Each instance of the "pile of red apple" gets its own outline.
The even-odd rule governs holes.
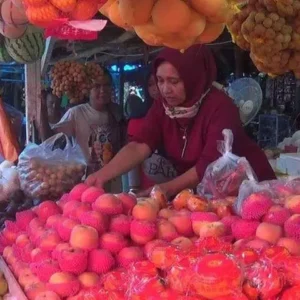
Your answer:
[[[300,197],[285,192],[280,201],[275,205],[268,193],[254,193],[244,200],[240,216],[234,215],[232,208],[233,198],[209,201],[186,190],[177,195],[170,207],[160,189],[154,189],[150,197],[137,202],[136,197],[124,193],[119,195],[105,194],[103,190],[79,184],[68,194],[62,197],[58,202],[46,201],[33,209],[17,213],[16,222],[6,221],[4,230],[0,233],[0,251],[21,285],[29,299],[65,299],[74,300],[111,299],[154,300],[165,299],[194,300],[198,299],[237,300],[251,299],[276,300],[293,300],[300,299]]]

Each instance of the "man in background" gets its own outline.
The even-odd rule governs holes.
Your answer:
[[[70,137],[73,137],[80,146],[85,156],[88,166],[88,174],[95,172],[101,168],[110,161],[114,154],[118,152],[124,144],[125,136],[124,130],[125,124],[122,117],[121,111],[118,105],[112,102],[113,86],[112,78],[109,72],[105,71],[100,81],[94,83],[94,87],[91,89],[88,103],[80,104],[69,109],[57,123],[50,126],[50,120],[48,117],[48,108],[43,101],[42,106],[42,116],[40,132],[44,140],[56,133],[63,133]],[[106,188],[107,192],[112,192],[117,193],[122,191],[122,186],[121,177],[111,181]]]

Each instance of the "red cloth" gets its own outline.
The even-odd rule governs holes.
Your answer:
[[[127,130],[128,137],[131,138],[137,134],[142,126],[143,126],[144,118],[141,118],[137,119],[130,119],[128,123]],[[151,187],[155,185],[155,183],[151,180],[149,178],[144,172],[142,166],[140,166],[140,185],[141,189],[146,189]]]
[[[200,181],[201,181],[207,166],[221,156],[217,149],[217,140],[223,140],[222,132],[223,128],[232,130],[234,138],[233,149],[233,153],[242,157],[246,157],[260,181],[265,180],[275,179],[275,175],[263,151],[246,135],[241,123],[238,109],[233,102],[224,92],[213,87],[205,98],[196,117],[189,119],[171,119],[166,115],[161,101],[155,101],[144,120],[142,125],[131,140],[147,144],[153,151],[162,145],[165,150],[167,157],[176,168],[180,175],[196,165],[197,173]],[[187,107],[193,105],[210,86],[216,78],[216,67],[212,55],[206,47],[197,45],[190,48],[182,54],[178,51],[170,49],[166,49],[162,51],[154,63],[154,71],[162,61],[168,61],[174,65],[178,71],[185,85],[188,100],[185,104]],[[187,131],[187,141],[186,148],[182,157],[184,145],[183,132],[183,126]]]

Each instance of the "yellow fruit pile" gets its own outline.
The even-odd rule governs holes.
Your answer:
[[[247,4],[239,6],[238,5],[231,7],[231,11],[228,20],[228,28],[231,33],[233,39],[236,44],[243,49],[250,51],[251,58],[259,71],[267,73],[272,76],[280,75],[293,70],[296,77],[300,78],[300,0],[249,0]]]
[[[55,64],[51,71],[50,76],[52,80],[51,85],[54,94],[59,97],[62,97],[62,95],[66,94],[72,104],[81,102],[84,98],[88,96],[90,91],[93,87],[95,83],[100,83],[103,79],[103,69],[99,65],[92,63],[82,64],[75,61],[67,62],[59,62]]]
[[[180,50],[185,49],[196,43],[209,43],[217,39],[223,31],[228,11],[228,5],[226,0],[109,0],[101,7],[100,12],[111,20],[114,24],[127,30],[134,30],[139,37],[147,44],[153,46],[166,46]]]

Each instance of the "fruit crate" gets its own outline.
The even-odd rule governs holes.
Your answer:
[[[13,274],[4,260],[2,256],[0,256],[0,269],[3,273],[7,281],[9,289],[9,293],[17,300],[28,300],[18,282],[15,278]]]

